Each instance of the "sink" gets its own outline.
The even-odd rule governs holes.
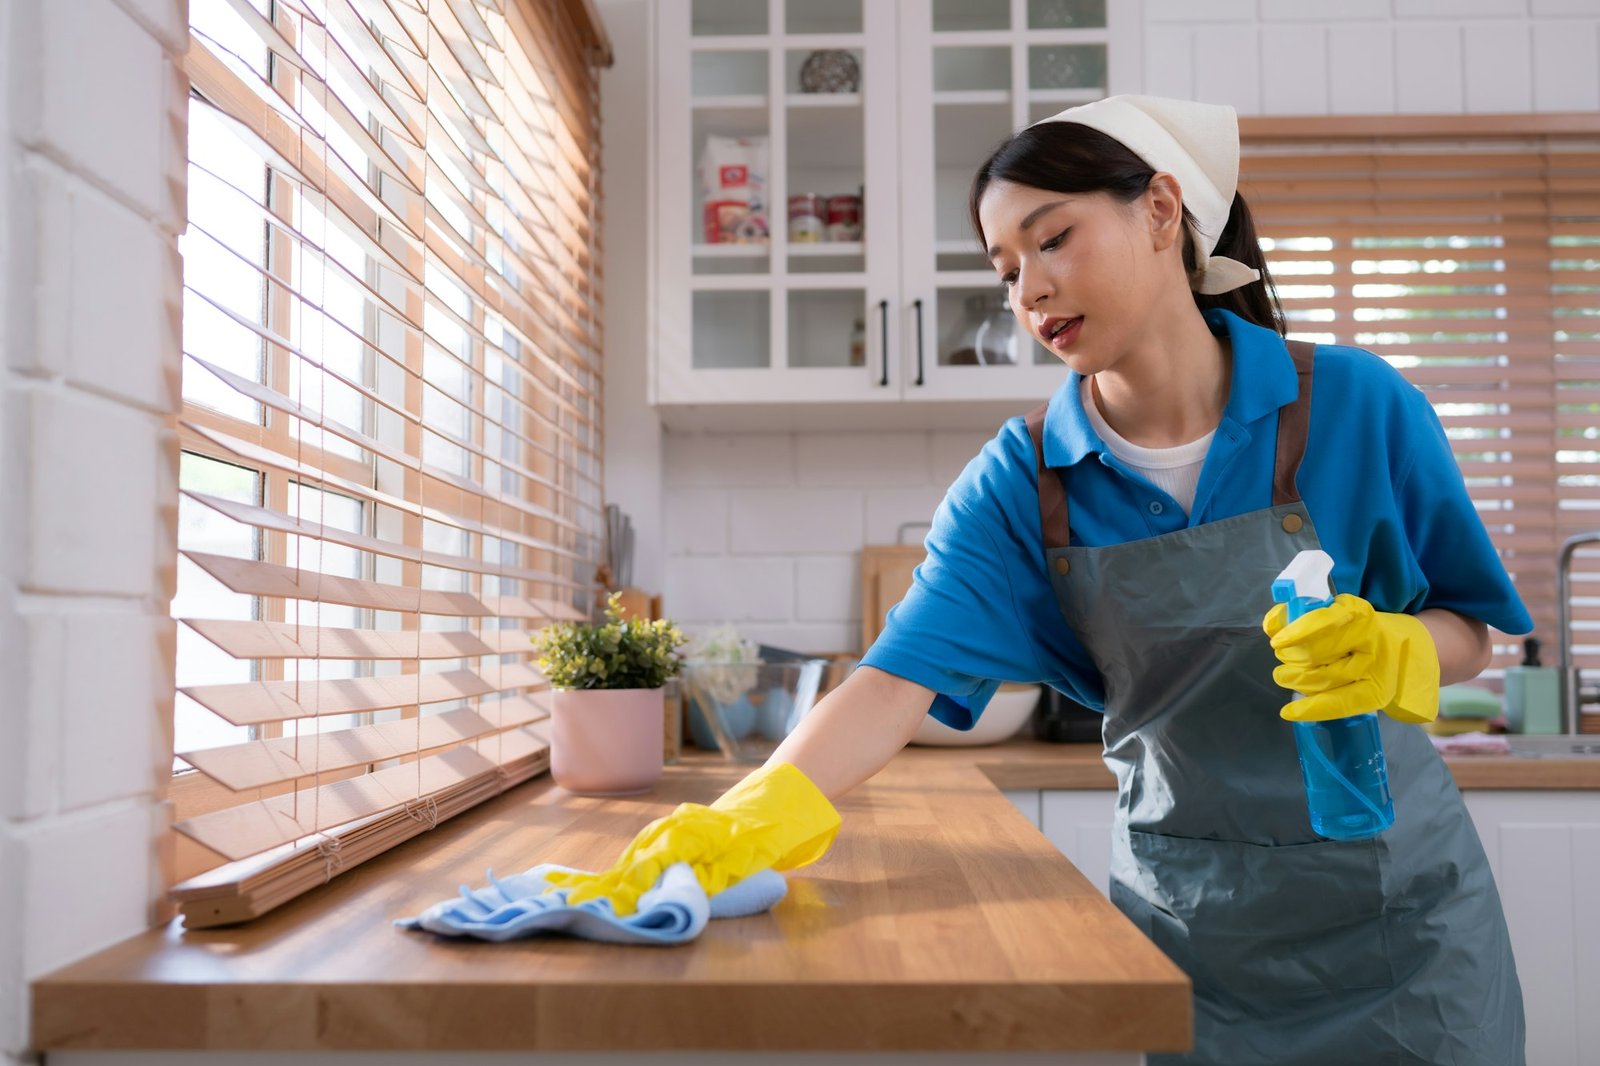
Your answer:
[[[1572,758],[1600,758],[1600,735],[1514,735],[1507,738],[1510,754],[1521,757],[1563,759]]]

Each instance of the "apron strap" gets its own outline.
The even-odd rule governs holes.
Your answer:
[[[1304,455],[1308,435],[1315,345],[1309,342],[1289,339],[1286,344],[1295,365],[1299,387],[1296,399],[1280,409],[1277,436],[1277,448],[1273,484],[1273,505],[1277,506],[1301,501],[1297,486],[1297,473]]]
[[[1048,470],[1044,464],[1043,425],[1048,406],[1048,402],[1029,412],[1025,418],[1036,456],[1041,525],[1046,550],[1068,546],[1070,535],[1065,483],[1058,473]]]
[[[1273,486],[1273,506],[1299,502],[1297,474],[1303,458],[1308,437],[1312,379],[1315,345],[1305,341],[1287,340],[1286,345],[1295,365],[1299,385],[1297,398],[1280,409]],[[1025,418],[1036,456],[1039,503],[1044,546],[1046,550],[1068,547],[1070,540],[1067,500],[1063,478],[1046,468],[1044,459],[1043,428],[1048,406],[1047,402],[1029,412]]]

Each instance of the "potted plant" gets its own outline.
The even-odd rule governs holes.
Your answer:
[[[627,618],[622,612],[619,593],[610,594],[603,623],[553,623],[532,636],[540,668],[554,689],[551,720],[551,773],[556,783],[573,792],[595,795],[627,795],[649,791],[662,773],[663,684],[678,673],[682,662],[676,649],[688,639],[671,621]]]

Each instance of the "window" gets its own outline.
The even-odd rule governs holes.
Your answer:
[[[1362,346],[1384,357],[1429,396],[1445,427],[1480,515],[1534,617],[1549,666],[1556,661],[1556,555],[1563,538],[1600,527],[1600,135],[1538,132],[1531,116],[1509,129],[1491,119],[1369,120],[1356,137],[1300,143],[1321,133],[1315,120],[1289,131],[1275,120],[1247,120],[1241,189],[1251,204],[1294,337]],[[1600,668],[1600,553],[1580,553],[1574,569],[1575,660],[1581,668]],[[1498,635],[1495,669],[1520,661],[1520,642]]]
[[[455,0],[427,5],[347,0],[191,0],[189,226],[181,241],[185,277],[183,394],[175,750],[179,899],[190,927],[249,918],[547,767],[546,687],[528,663],[530,631],[585,608],[601,542],[597,75],[605,44],[578,0]]]

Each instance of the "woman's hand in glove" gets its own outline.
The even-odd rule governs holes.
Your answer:
[[[708,897],[763,869],[785,870],[809,864],[824,855],[836,835],[842,819],[827,798],[799,769],[785,762],[757,769],[709,806],[687,803],[643,828],[612,867],[594,874],[553,872],[546,880],[568,889],[568,903],[607,898],[618,915],[634,914],[639,897],[654,886],[664,869],[677,862],[689,863]]]
[[[1280,714],[1290,721],[1323,721],[1380,710],[1401,721],[1419,723],[1437,718],[1440,666],[1433,637],[1421,621],[1412,615],[1376,611],[1366,599],[1343,593],[1327,606],[1307,613],[1293,623],[1287,623],[1287,604],[1277,604],[1265,617],[1263,627],[1281,664],[1272,673],[1277,685],[1301,693],[1304,698],[1286,704]]]

